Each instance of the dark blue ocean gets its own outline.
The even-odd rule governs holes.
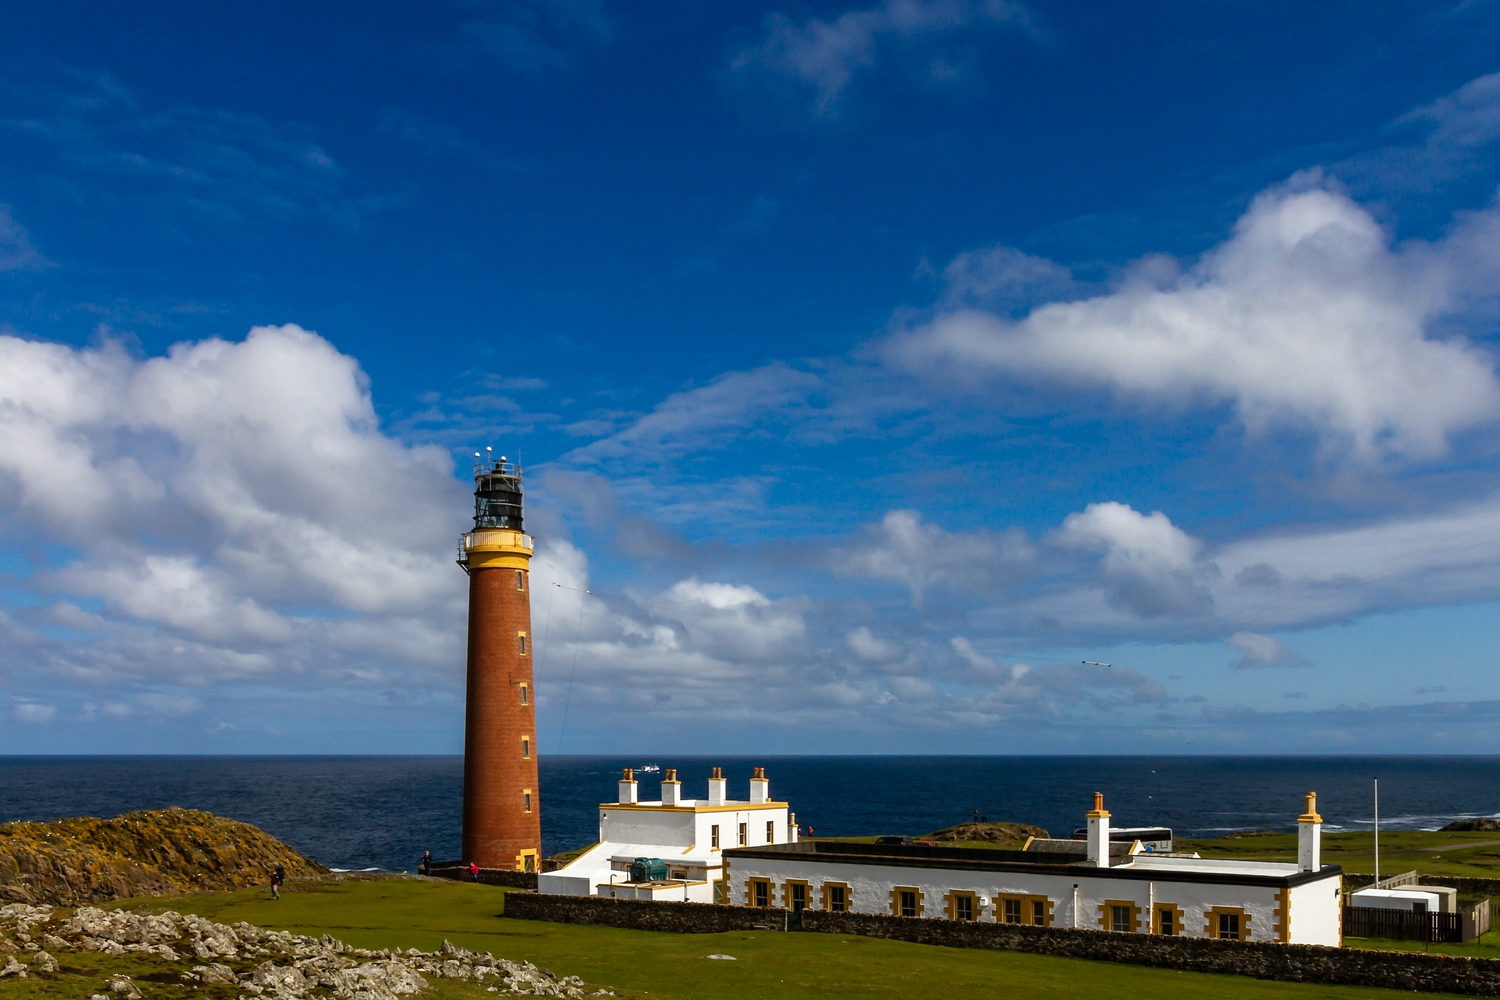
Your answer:
[[[1379,777],[1382,827],[1432,830],[1458,818],[1500,815],[1500,757],[929,757],[637,758],[557,756],[540,759],[544,849],[548,854],[593,842],[597,833],[597,804],[613,799],[620,768],[651,763],[678,768],[686,797],[704,796],[711,766],[724,766],[732,798],[745,798],[752,766],[765,765],[775,798],[789,800],[802,826],[824,836],[898,833],[920,835],[980,815],[988,818],[1037,824],[1062,837],[1081,825],[1094,789],[1104,792],[1116,826],[1166,825],[1185,837],[1243,829],[1293,829],[1305,791],[1316,789],[1327,829],[1369,829],[1372,822],[1371,778]],[[457,757],[162,757],[0,757],[0,821],[91,815],[108,817],[134,809],[179,806],[201,809],[255,824],[311,857],[335,868],[413,870],[424,849],[443,859],[458,857],[463,760]],[[655,797],[654,774],[642,778],[641,797]]]

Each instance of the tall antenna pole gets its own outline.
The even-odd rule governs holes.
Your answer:
[[[1375,885],[1378,886],[1380,880],[1379,871],[1379,820],[1378,797],[1378,778],[1374,778],[1374,869]]]

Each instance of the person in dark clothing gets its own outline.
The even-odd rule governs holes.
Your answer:
[[[430,850],[424,852],[420,867],[420,873],[425,876],[431,876],[432,856]]]
[[[272,899],[279,899],[279,889],[284,884],[285,874],[284,865],[278,864],[272,874],[271,879]]]

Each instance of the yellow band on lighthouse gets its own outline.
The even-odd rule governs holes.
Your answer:
[[[489,568],[528,569],[534,546],[532,538],[522,532],[508,529],[477,529],[463,535],[464,566],[470,571]]]

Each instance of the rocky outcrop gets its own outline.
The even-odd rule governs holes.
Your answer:
[[[60,969],[53,951],[88,951],[114,955],[145,954],[185,966],[179,978],[193,985],[235,985],[243,996],[285,1000],[393,1000],[427,990],[430,978],[468,981],[498,993],[566,998],[614,995],[605,989],[588,992],[578,977],[557,977],[526,962],[514,962],[472,952],[445,941],[438,952],[356,949],[324,933],[320,938],[263,929],[245,922],[225,926],[197,915],[168,912],[149,914],[83,907],[64,918],[48,906],[0,905],[0,941],[8,930],[15,939],[0,977],[56,976]],[[103,1000],[138,1000],[143,992],[125,975],[114,975],[104,984]],[[44,941],[48,947],[27,958],[24,953]]]
[[[969,822],[931,833],[919,839],[927,841],[946,842],[985,842],[1003,846],[1022,846],[1030,836],[1049,840],[1049,832],[1037,826],[1013,822],[981,823]]]
[[[253,826],[200,811],[175,808],[127,813],[112,819],[72,818],[45,823],[19,822],[0,824],[0,901],[36,904],[77,905],[129,897],[211,889],[226,890],[267,883],[269,873],[280,863],[290,877],[327,873],[327,869]]]
[[[1453,822],[1440,828],[1440,832],[1500,832],[1500,819],[1484,817]]]

